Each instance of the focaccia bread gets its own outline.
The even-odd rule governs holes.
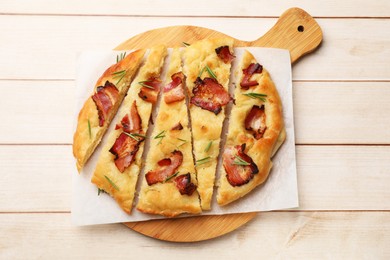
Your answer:
[[[76,160],[76,165],[79,172],[83,167],[94,151],[100,142],[110,123],[129,88],[130,84],[142,61],[145,51],[139,50],[129,54],[121,60],[107,69],[97,81],[92,96],[87,99],[79,114],[77,127],[73,139],[73,153]]]
[[[161,45],[151,49],[145,63],[141,68],[137,76],[133,81],[121,108],[118,113],[119,120],[114,130],[108,134],[108,140],[103,148],[91,181],[100,189],[111,195],[125,212],[130,213],[132,208],[137,180],[142,164],[141,160],[144,148],[144,141],[153,107],[160,89],[160,75],[165,58],[167,54],[167,50],[165,46]]]
[[[282,105],[276,88],[270,77],[269,73],[257,62],[251,53],[246,50],[237,68],[237,79],[235,91],[235,103],[232,108],[225,147],[223,148],[222,161],[220,168],[221,173],[217,197],[218,204],[225,205],[234,201],[244,196],[266,180],[272,167],[272,163],[271,158],[285,139],[285,134],[282,110]]]
[[[173,217],[183,213],[187,213],[196,214],[201,212],[199,200],[199,195],[197,191],[197,181],[192,152],[192,144],[184,89],[185,77],[181,70],[181,58],[179,49],[174,49],[170,58],[170,62],[165,83],[162,92],[159,109],[154,128],[150,138],[150,147],[146,159],[145,174],[141,188],[137,209],[145,213],[158,214],[169,217]]]
[[[229,95],[228,90],[231,62],[234,57],[231,53],[233,52],[233,39],[228,39],[220,38],[218,39],[207,39],[196,42],[185,48],[183,55],[183,72],[187,76],[186,83],[188,90],[190,100],[189,105],[192,127],[193,143],[193,151],[195,159],[198,179],[198,191],[200,195],[202,210],[209,210],[211,206],[211,202],[214,186],[216,168],[222,128],[225,117],[225,105],[232,100]]]

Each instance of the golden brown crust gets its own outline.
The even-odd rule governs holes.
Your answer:
[[[168,158],[174,150],[179,151],[183,154],[183,162],[176,171],[180,173],[177,176],[184,174],[190,173],[192,183],[197,184],[192,152],[191,133],[188,127],[188,117],[186,103],[186,99],[168,104],[164,101],[166,93],[162,93],[158,116],[157,116],[153,132],[150,137],[151,142],[149,152],[146,159],[145,173],[158,167],[157,162],[162,159]],[[159,214],[168,217],[173,217],[185,213],[197,214],[201,212],[198,193],[196,191],[190,195],[182,195],[174,183],[174,178],[165,183],[157,183],[149,186],[144,177],[137,206],[137,209],[142,212],[152,214]],[[172,53],[165,83],[165,85],[171,82],[171,75],[181,71],[181,61],[179,49],[174,49]],[[164,138],[160,139],[153,138],[164,130]],[[171,130],[179,123],[183,126],[181,130]]]
[[[214,186],[215,174],[219,150],[219,146],[223,122],[225,117],[224,106],[220,113],[216,115],[212,112],[203,109],[194,105],[190,105],[190,111],[192,126],[193,141],[194,147],[193,146],[195,160],[201,160],[204,158],[211,158],[206,162],[204,161],[196,167],[198,179],[198,190],[200,195],[202,210],[211,210],[211,202]],[[187,77],[186,84],[191,97],[194,83],[201,70],[207,65],[211,68],[218,80],[225,90],[228,90],[230,72],[231,64],[223,62],[216,54],[215,49],[222,46],[228,46],[233,53],[233,39],[218,38],[220,39],[208,39],[199,41],[186,48],[183,56],[184,64],[183,69],[184,73]],[[210,77],[206,70],[200,78]]]
[[[247,68],[249,64],[257,62],[253,56],[247,51],[245,51],[243,58],[237,70],[237,80],[235,92],[235,104],[232,109],[226,143],[225,147],[246,144],[246,153],[250,156],[257,166],[259,171],[248,183],[241,186],[234,187],[227,181],[225,168],[222,165],[220,169],[221,174],[219,182],[219,187],[217,197],[218,204],[225,205],[244,196],[267,179],[272,165],[271,158],[283,142],[286,136],[284,130],[284,126],[281,100],[268,72],[263,68],[262,74],[254,74],[250,80],[255,80],[260,84],[247,90],[241,89],[240,83],[243,76],[242,69]],[[263,137],[257,140],[253,136],[250,132],[246,130],[243,122],[251,108],[255,105],[259,106],[264,104],[266,119],[266,130]],[[243,93],[250,93],[248,92],[261,93],[267,95],[265,102],[245,96]]]
[[[119,92],[119,98],[113,105],[107,117],[103,126],[101,128],[99,125],[98,111],[95,104],[90,96],[86,101],[78,116],[78,122],[76,130],[74,134],[73,143],[73,153],[76,160],[76,165],[79,172],[92,154],[100,142],[112,119],[116,113],[123,99],[129,88],[131,82],[142,61],[145,51],[141,49],[128,54],[124,59],[108,68],[97,81],[93,93],[95,93],[97,87],[104,85],[106,81],[115,83],[119,80],[112,74],[122,70],[126,70],[126,74],[116,86]]]
[[[145,142],[141,142],[133,163],[121,173],[116,166],[114,160],[115,156],[109,152],[110,149],[123,130],[119,129],[108,133],[108,140],[103,148],[98,160],[97,166],[92,177],[91,182],[95,184],[98,188],[104,190],[114,198],[122,209],[127,213],[131,213],[137,179],[142,166],[142,156]],[[138,94],[142,86],[138,82],[147,80],[150,77],[159,77],[167,51],[166,46],[160,45],[151,49],[149,55],[146,60],[144,65],[141,67],[137,76],[133,81],[121,108],[118,113],[119,122],[126,114],[128,114],[133,103],[136,102],[138,112],[140,116],[142,124],[142,130],[145,134],[147,132],[149,120],[152,110],[152,104],[141,99]]]

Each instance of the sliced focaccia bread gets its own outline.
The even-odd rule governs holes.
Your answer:
[[[203,40],[193,43],[185,49],[183,56],[184,65],[183,72],[187,76],[186,83],[190,97],[190,102],[189,107],[191,118],[193,141],[193,148],[198,179],[198,191],[200,195],[202,209],[206,211],[210,209],[214,185],[216,168],[219,151],[219,146],[222,128],[225,115],[225,107],[228,102],[232,100],[228,92],[228,88],[231,64],[233,57],[233,39],[219,38],[221,39],[209,39]]]
[[[142,61],[145,51],[139,50],[129,54],[121,60],[107,69],[99,79],[97,80],[93,95],[87,99],[78,116],[78,122],[73,142],[73,153],[76,160],[77,169],[80,171],[90,157],[101,140],[129,88],[130,84]]]
[[[196,214],[201,212],[199,197],[197,190],[197,181],[192,152],[191,133],[189,129],[189,123],[184,89],[185,77],[181,70],[181,59],[179,49],[174,49],[170,59],[170,64],[168,69],[167,76],[160,103],[159,111],[155,123],[155,127],[151,136],[150,148],[146,158],[145,175],[142,185],[137,206],[137,209],[145,213],[156,214],[172,217],[184,213]]]
[[[221,205],[225,205],[234,201],[244,196],[267,179],[272,165],[271,158],[276,151],[283,142],[286,136],[285,135],[281,101],[276,88],[270,77],[269,73],[257,62],[251,53],[245,51],[237,69],[236,87],[234,92],[235,103],[232,109],[229,121],[228,134],[222,156],[221,174],[219,182],[219,187],[217,195],[217,202]]]
[[[141,68],[137,76],[133,81],[121,108],[118,113],[119,121],[113,131],[109,133],[108,140],[103,148],[91,181],[100,189],[110,194],[125,212],[129,213],[131,212],[137,180],[142,164],[141,160],[144,148],[144,144],[145,134],[147,131],[153,105],[160,89],[160,75],[167,51],[166,46],[158,46],[151,49],[145,63]]]

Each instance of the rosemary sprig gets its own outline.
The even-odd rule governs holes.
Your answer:
[[[106,193],[106,191],[102,189],[98,188],[98,195],[99,197],[101,193]]]
[[[217,78],[215,74],[207,64],[205,67],[203,67],[198,76],[200,78],[204,72],[206,70],[210,76],[216,80],[217,80]]]
[[[177,147],[180,147],[188,142],[187,140],[179,138],[177,138],[178,140],[184,142]]]
[[[210,161],[211,159],[211,157],[209,156],[206,157],[198,160],[196,160],[196,166],[198,166],[206,163]]]
[[[249,93],[244,93],[242,94],[251,98],[256,99],[256,98],[262,100],[260,101],[266,102],[266,99],[267,95],[265,94],[251,92]]]
[[[162,131],[153,138],[156,139],[160,139],[158,143],[159,145],[161,143],[163,138],[165,137],[165,132],[167,131],[164,130]]]
[[[116,58],[117,63],[125,58],[126,54],[126,52],[122,53],[120,53],[118,57],[118,54]]]
[[[145,138],[146,136],[141,134],[135,133],[130,133],[124,132],[125,134],[137,141],[141,141],[140,140],[139,138],[136,137],[141,137]]]
[[[204,150],[204,152],[208,152],[210,149],[212,145],[213,141],[210,141]]]
[[[151,89],[153,89],[153,90],[155,89],[151,86],[145,83],[150,82],[147,80],[143,81],[141,81],[137,83],[144,87]]]
[[[213,71],[211,69],[208,65],[206,65],[206,69],[210,76],[214,78],[216,81],[217,79],[217,78]]]
[[[118,191],[119,191],[119,189],[117,185],[108,177],[105,175],[104,176],[109,183],[110,183],[112,187]]]
[[[182,42],[182,44],[186,47],[190,46],[190,44],[185,42]]]
[[[118,80],[115,85],[116,85],[123,79],[127,72],[126,70],[123,70],[119,71],[112,73],[113,77],[113,79],[118,79]]]
[[[91,139],[92,138],[91,127],[90,121],[88,117],[88,128],[89,138]]]
[[[248,166],[251,164],[247,162],[240,157],[236,155],[235,157],[235,161],[234,159],[233,164],[238,165],[244,166]]]
[[[170,180],[179,174],[179,172],[177,172],[172,175],[167,177],[163,182],[164,183],[168,182]]]

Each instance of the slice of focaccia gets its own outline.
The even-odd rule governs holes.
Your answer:
[[[147,155],[145,169],[145,177],[142,184],[137,209],[145,213],[158,214],[171,217],[184,213],[196,214],[201,212],[199,200],[199,195],[197,191],[197,181],[192,152],[191,133],[189,129],[189,123],[184,89],[185,77],[181,70],[181,58],[179,49],[174,49],[170,59],[170,63],[160,103],[159,110],[151,138],[149,153]]]
[[[132,208],[137,179],[142,166],[141,158],[143,153],[145,134],[147,131],[153,105],[160,90],[160,75],[167,51],[166,47],[161,45],[151,49],[145,63],[141,68],[137,76],[133,81],[121,108],[118,114],[119,121],[116,125],[115,130],[109,133],[108,140],[103,148],[91,181],[100,189],[111,195],[125,212],[130,213]]]
[[[79,172],[90,157],[101,140],[129,88],[130,84],[142,61],[145,51],[139,50],[129,54],[121,60],[107,69],[99,79],[97,80],[93,95],[87,99],[78,116],[78,122],[73,142],[73,153],[76,160],[76,165]]]
[[[221,174],[219,182],[219,187],[217,195],[217,202],[221,205],[225,205],[238,199],[248,193],[267,179],[272,165],[271,158],[276,151],[285,139],[285,135],[281,101],[276,88],[270,77],[269,73],[257,62],[251,53],[245,51],[237,69],[237,79],[235,91],[235,103],[233,106],[229,122],[228,133],[222,156]]]
[[[225,107],[228,102],[232,100],[229,95],[228,90],[231,62],[234,57],[232,54],[233,48],[233,40],[221,38],[219,39],[209,39],[203,40],[193,43],[185,49],[183,56],[184,65],[183,72],[187,76],[186,83],[190,98],[189,107],[191,118],[193,141],[193,148],[196,166],[198,181],[198,191],[200,195],[202,210],[209,210],[211,205],[219,147],[220,140],[223,123],[225,116]]]

